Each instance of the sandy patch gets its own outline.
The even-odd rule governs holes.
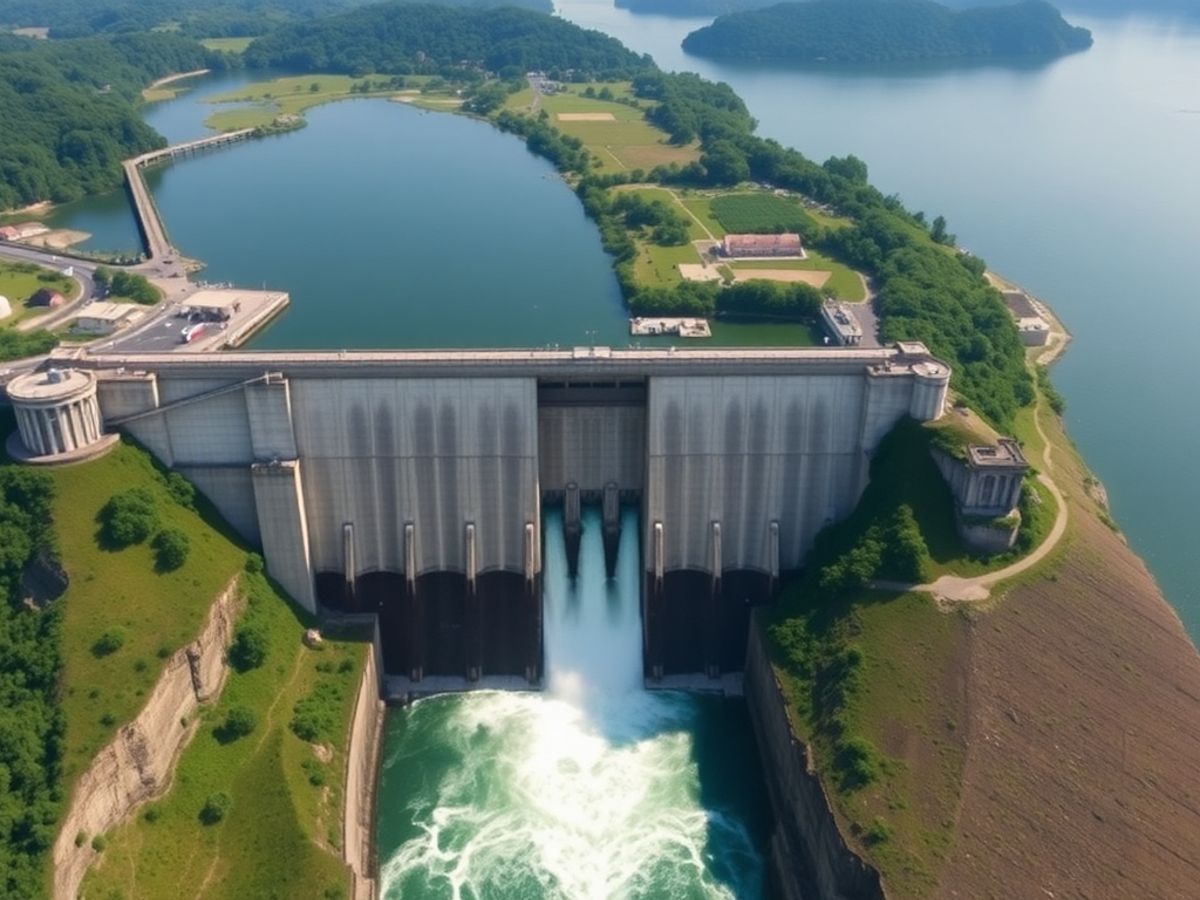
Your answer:
[[[611,113],[558,113],[556,117],[558,121],[567,122],[616,122],[615,116]]]
[[[64,229],[58,229],[45,234],[36,236],[28,239],[24,242],[29,245],[41,247],[47,249],[62,250],[85,241],[91,237],[90,233],[76,230]]]
[[[703,264],[686,264],[680,263],[678,267],[681,276],[688,281],[699,282],[720,281],[722,276],[716,267],[701,265]]]
[[[791,283],[805,283],[819,288],[824,286],[831,276],[831,272],[810,270],[768,269],[734,269],[735,282],[744,282],[752,280],[766,280]]]

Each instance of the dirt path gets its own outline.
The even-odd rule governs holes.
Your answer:
[[[668,189],[668,192],[674,200],[684,211],[701,229],[706,234],[707,238],[715,243],[719,243],[718,239],[714,235],[700,218],[689,208],[684,204],[682,200],[674,190]]]
[[[990,597],[992,588],[998,583],[1023,573],[1039,563],[1054,550],[1065,533],[1069,517],[1066,499],[1050,475],[1053,470],[1052,445],[1042,426],[1041,419],[1044,403],[1039,393],[1034,413],[1035,427],[1044,445],[1042,457],[1045,470],[1036,477],[1050,491],[1058,507],[1054,525],[1043,543],[1025,557],[999,570],[972,577],[945,575],[931,583],[912,585],[894,582],[877,582],[874,586],[887,590],[931,593],[936,600],[953,603],[984,601]]]
[[[153,81],[145,90],[152,90],[174,82],[207,74],[212,70],[205,68],[169,75]]]

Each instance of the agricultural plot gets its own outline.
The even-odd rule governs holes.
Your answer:
[[[764,234],[788,232],[811,233],[815,223],[805,210],[795,201],[765,193],[724,194],[710,200],[711,213],[727,233],[749,233]]]
[[[389,96],[400,92],[393,90],[378,90],[367,94],[355,93],[352,88],[361,90],[364,83],[375,85],[388,82],[386,77],[353,78],[343,75],[305,75],[258,82],[212,98],[206,102],[216,105],[241,104],[236,108],[217,111],[205,120],[205,125],[217,131],[228,131],[244,128],[270,125],[281,115],[298,116],[305,110],[318,105],[355,96]],[[406,77],[405,84],[414,80]]]
[[[683,165],[699,158],[699,151],[695,145],[679,146],[670,144],[666,134],[646,121],[643,110],[621,103],[585,97],[579,93],[569,92],[540,98],[540,108],[546,110],[556,127],[565,134],[579,138],[597,161],[599,172],[621,172],[638,168],[649,169],[674,162]],[[528,109],[533,100],[531,93],[521,92],[510,98],[510,108]],[[622,96],[614,89],[614,96]]]

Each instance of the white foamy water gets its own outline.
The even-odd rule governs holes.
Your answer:
[[[383,897],[512,898],[694,898],[756,897],[762,894],[762,862],[746,826],[732,814],[703,805],[695,731],[701,712],[698,700],[684,695],[647,693],[642,689],[637,516],[625,513],[616,579],[605,582],[599,515],[586,512],[579,575],[573,586],[567,577],[560,518],[546,514],[545,634],[548,689],[543,694],[483,693],[422,701],[406,712],[404,735],[385,761],[384,781],[394,778],[408,787],[403,816],[411,820],[411,836],[384,860],[380,872]]]

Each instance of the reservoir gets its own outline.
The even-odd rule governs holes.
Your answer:
[[[1150,568],[1194,639],[1200,638],[1200,566],[1194,517],[1200,505],[1200,480],[1188,475],[1200,437],[1200,407],[1194,389],[1196,353],[1200,343],[1200,303],[1196,302],[1194,250],[1200,241],[1200,177],[1200,17],[1180,21],[1138,15],[1120,19],[1096,19],[1064,12],[1069,21],[1092,29],[1094,48],[1045,65],[811,70],[721,64],[685,55],[679,45],[686,34],[711,20],[633,15],[605,0],[558,0],[558,14],[582,26],[606,32],[669,70],[688,70],[732,85],[759,123],[758,131],[819,161],[852,153],[869,164],[872,183],[930,216],[945,215],[960,244],[982,255],[992,268],[1050,303],[1076,338],[1053,379],[1067,400],[1067,427],[1086,461],[1108,489],[1116,520]]]

